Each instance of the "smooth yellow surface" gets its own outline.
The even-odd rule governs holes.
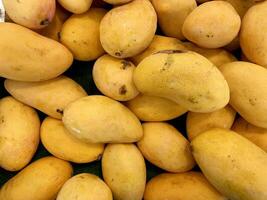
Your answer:
[[[21,169],[29,163],[36,151],[39,143],[39,135],[40,121],[36,111],[32,108],[25,105],[11,97],[5,97],[0,100],[0,166],[5,169],[11,171],[16,171]]]
[[[267,21],[266,17],[267,7],[267,1],[263,1],[258,3],[250,8],[247,12],[243,18],[242,23],[242,25],[240,33],[240,44],[243,52],[249,60],[253,62],[262,66],[267,67],[267,37],[266,33],[267,27]]]
[[[101,8],[92,8],[85,13],[81,14],[73,14],[70,18],[66,20],[62,27],[60,34],[60,42],[66,46],[73,54],[76,60],[87,61],[91,61],[96,59],[104,54],[104,50],[100,42],[99,28],[101,20],[107,11]]]
[[[22,0],[3,0],[3,5],[4,3],[5,10],[9,17],[16,23],[29,28],[34,29],[40,29],[45,27],[50,23],[52,22],[55,13],[56,7],[56,1],[54,0],[41,0],[43,1],[29,0],[26,1]]]
[[[146,168],[144,159],[141,153],[138,149],[134,144],[109,144],[105,149],[102,160],[102,171],[104,179],[107,184],[110,188],[113,193],[114,199],[119,200],[142,200],[145,188],[146,180]]]
[[[142,52],[146,48],[147,48],[152,41],[156,31],[157,23],[157,16],[155,11],[152,5],[149,0],[135,0],[127,4],[113,8],[105,15],[101,22],[100,27],[100,40],[102,45],[106,52],[115,57],[122,58],[131,57],[136,55]]]
[[[246,62],[233,62],[221,66],[220,69],[228,83],[231,93],[230,104],[242,117],[252,124],[263,128],[267,128],[267,114],[266,116],[267,108],[266,106],[267,96],[266,92],[267,88],[267,70],[260,66],[252,63]]]
[[[188,112],[186,121],[186,125],[187,135],[189,139],[190,140],[194,139],[197,136],[203,132],[208,130],[212,128],[221,128],[230,129],[232,126],[234,122],[236,114],[236,112],[231,106],[227,105],[226,107],[210,113],[200,113]]]
[[[76,14],[80,14],[86,12],[90,8],[93,1],[94,0],[58,0],[58,3],[67,10],[71,12]]]
[[[40,159],[34,162],[25,168],[3,185],[0,191],[0,199],[3,200],[55,200],[58,192],[62,186],[72,175],[72,168],[71,164],[65,161],[49,156]]]
[[[64,184],[57,197],[57,200],[109,200],[113,200],[111,191],[107,185],[98,177],[92,174],[86,173],[82,173],[75,176],[70,179]]]
[[[266,169],[267,163],[267,153],[247,139],[232,131],[225,129],[221,129],[215,128],[203,133],[194,139],[191,144],[193,154],[199,166],[204,174],[211,184],[227,197],[232,200],[267,200],[267,192],[266,188],[267,182],[267,173]]]
[[[67,129],[64,126],[61,120],[50,118],[52,117],[47,117],[42,123],[41,128],[40,135],[42,143],[47,150],[53,155],[58,158],[76,163],[88,163],[97,160],[101,157],[104,150],[104,144],[95,144],[85,143],[79,140],[69,133]]]
[[[127,102],[126,101],[126,105],[140,120],[145,121],[165,121],[173,119],[178,117],[182,115],[188,111],[184,108],[183,108],[176,103],[170,100],[164,98],[139,94],[137,97]]]
[[[144,123],[142,124],[144,132],[144,137],[139,141],[138,141],[137,145],[140,150],[145,158],[155,165],[167,171],[176,173],[181,172],[185,172],[191,170],[195,164],[194,159],[191,153],[189,143],[185,137],[174,127],[168,123],[158,122],[152,122],[148,123]]]
[[[217,192],[213,187],[200,172],[188,172],[186,173],[180,173],[176,174],[166,173],[161,174],[151,179],[147,184],[144,197],[144,200],[228,200]]]
[[[0,55],[0,76],[11,79],[15,80],[26,81],[42,81],[57,77],[68,69],[72,63],[73,57],[69,50],[65,47],[59,43],[51,39],[42,36],[28,29],[16,24],[12,23],[0,23]]]
[[[194,52],[186,51],[171,51],[162,51],[145,58],[137,67],[134,73],[134,82],[138,90],[145,95],[157,96],[166,98],[175,102],[186,109],[196,112],[211,112],[219,109],[225,106],[229,100],[229,88],[223,76],[217,68],[208,60],[204,57]]]
[[[197,4],[195,0],[170,0],[166,1],[158,0],[151,0],[152,3],[157,13],[159,24],[160,27],[164,34],[165,35],[170,37],[174,37],[182,40],[185,39],[182,32],[182,27],[184,22],[186,18],[197,6]]]
[[[64,125],[68,130],[72,134],[78,138],[86,142],[93,143],[130,143],[135,142],[141,139],[143,135],[143,132],[141,124],[137,117],[126,107],[120,103],[110,98],[100,95],[91,95],[93,96],[84,97],[68,105],[64,111],[63,120]]]
[[[86,91],[77,83],[71,79],[65,76],[59,76],[59,77],[47,81],[31,83],[29,82],[25,82],[9,80],[5,80],[4,85],[7,91],[15,98],[20,101],[41,111],[52,117],[60,119],[62,118],[63,111],[66,106],[70,103],[74,101],[87,95]]]
[[[240,17],[234,8],[231,4],[225,1],[210,1],[202,4],[192,11],[185,20],[183,26],[182,30],[183,34],[186,38],[191,41],[202,47],[209,48],[217,48],[222,47],[228,44],[238,35],[241,23]]]
[[[233,125],[232,130],[236,132],[250,140],[250,141],[254,143],[265,151],[267,152],[267,129],[263,128],[257,127],[249,123],[242,118],[241,117],[237,119]]]

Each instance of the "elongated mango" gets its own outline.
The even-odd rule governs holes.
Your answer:
[[[208,60],[204,57],[194,52],[189,51],[171,50],[164,51],[161,51],[147,57],[139,64],[134,72],[134,76],[133,77],[135,85],[140,92],[146,95],[162,97],[174,101],[184,108],[194,112],[211,112],[219,109],[225,106],[229,101],[229,88],[225,79],[218,69]]]
[[[204,174],[211,184],[219,191],[231,200],[267,200],[267,192],[266,188],[267,184],[267,153],[257,146],[245,138],[234,132],[224,129],[215,128],[203,133],[194,139],[191,144],[192,148],[192,151],[196,161]]]
[[[64,108],[70,103],[74,101],[88,95],[81,86],[71,79],[65,76],[59,76],[59,77],[47,81],[37,82],[26,82],[10,80],[5,80],[4,84],[7,91],[16,99],[28,105],[37,109],[54,118],[61,119],[63,112]]]
[[[11,79],[15,80],[26,81],[41,81],[46,80],[57,77],[69,68],[73,61],[73,57],[70,51],[65,47],[59,43],[51,39],[46,38],[28,29],[16,24],[12,23],[0,23],[0,69],[0,76]]]
[[[51,156],[47,157],[44,157],[34,162],[25,168],[3,185],[0,191],[0,199],[3,200],[55,200],[57,194],[62,186],[72,175],[73,170],[71,164],[67,162]]]
[[[141,139],[143,135],[143,130],[140,122],[136,116],[126,107],[120,103],[114,100],[104,96],[98,95],[94,95],[81,98],[74,102],[69,104],[64,110],[63,119],[63,123],[70,133],[77,137],[86,142],[93,143],[130,143],[135,142]]]

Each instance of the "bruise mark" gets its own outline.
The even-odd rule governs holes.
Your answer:
[[[115,56],[120,57],[122,56],[123,51],[120,50],[120,51],[115,52]]]
[[[5,121],[4,116],[0,116],[0,124],[4,123]]]
[[[62,114],[63,114],[63,109],[57,109],[56,112]]]
[[[256,104],[257,99],[255,97],[254,99],[251,98],[250,97],[249,102],[251,106],[255,106]]]
[[[85,179],[85,177],[83,176],[78,177],[81,179]]]
[[[77,43],[77,41],[75,40],[73,40],[73,43]]]
[[[16,71],[21,71],[21,68],[17,66],[13,66],[15,67],[11,67]]]
[[[160,70],[162,72],[163,72],[169,69],[173,63],[174,61],[172,56],[168,55],[168,56],[163,66]]]
[[[207,34],[206,37],[209,38],[213,38],[215,36],[212,34]]]
[[[132,66],[130,65],[132,64],[128,61],[125,60],[121,61],[122,67],[120,67],[124,70],[128,67]]]
[[[195,104],[199,103],[198,99],[196,98],[198,97],[192,96],[188,98],[188,101],[194,104]]]
[[[49,20],[50,19],[45,19],[41,21],[40,24],[41,25],[48,25],[50,23]]]
[[[124,95],[127,93],[127,89],[125,85],[121,86],[119,90],[119,94]]]
[[[161,50],[163,51],[159,51],[153,54],[165,53],[166,54],[172,54],[185,53],[189,51],[186,50]]]
[[[21,3],[21,1],[19,0],[15,0],[18,2],[16,3]]]
[[[84,41],[81,42],[85,45],[88,45],[88,42]]]

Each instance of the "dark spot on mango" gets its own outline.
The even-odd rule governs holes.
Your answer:
[[[213,38],[215,36],[212,34],[207,34],[206,37],[209,38]]]
[[[125,60],[121,61],[122,67],[120,67],[124,70],[128,67],[132,66],[130,65],[132,64],[128,61]]]
[[[117,51],[116,53],[115,51],[115,56],[120,57],[121,57],[123,52],[121,51]]]
[[[250,98],[249,101],[250,105],[255,106],[256,104],[257,99],[256,98],[252,99],[254,98]]]
[[[125,85],[121,86],[119,90],[119,94],[124,95],[127,93],[127,90]]]
[[[40,24],[41,25],[48,25],[50,23],[49,19],[45,19],[41,21]]]
[[[62,114],[63,114],[63,110],[61,109],[57,109],[56,112]]]
[[[185,53],[189,51],[186,50],[161,50],[163,51],[159,51],[153,54],[165,53],[163,54],[172,54]]]
[[[4,116],[0,116],[0,124],[4,123],[5,121]]]
[[[80,179],[85,179],[85,177],[84,176],[80,176]]]
[[[197,97],[192,96],[188,98],[188,101],[194,104],[197,104],[199,102],[197,98]]]

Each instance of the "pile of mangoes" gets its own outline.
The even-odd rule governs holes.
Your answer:
[[[249,0],[103,0],[2,0],[8,17],[5,22],[0,23],[0,76],[5,79],[4,86],[10,96],[0,99],[0,167],[8,171],[19,171],[18,174],[5,183],[0,190],[0,200],[182,200],[267,200],[267,17],[267,1]],[[73,60],[93,62],[92,75],[95,85],[102,95],[91,94],[64,73],[72,66]],[[101,159],[103,179],[90,173],[83,173],[73,176],[72,163],[80,164],[89,163]],[[165,172],[147,181],[147,172],[145,159]],[[186,133],[181,133],[168,121],[185,115],[186,113]],[[51,155],[31,162],[40,142]],[[45,120],[40,119],[38,112],[46,115]]]

